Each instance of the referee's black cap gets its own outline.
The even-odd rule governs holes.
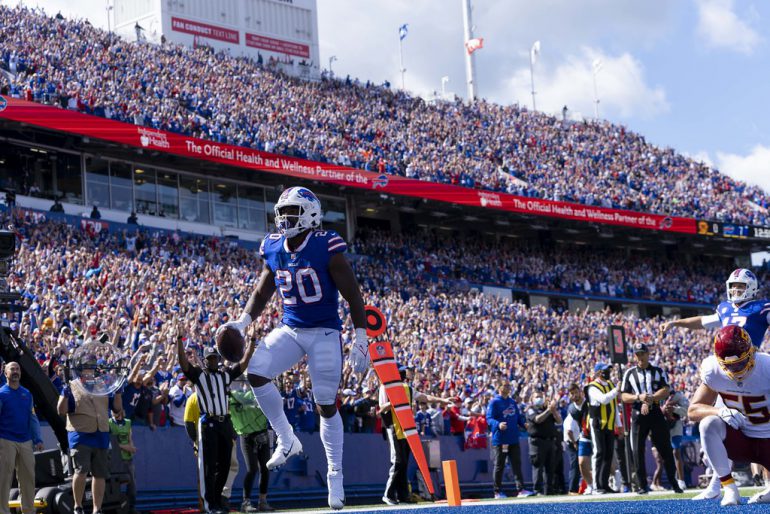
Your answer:
[[[206,359],[212,356],[220,357],[218,351],[213,347],[206,347],[204,351],[204,358]]]
[[[639,353],[648,353],[649,351],[648,346],[643,343],[635,343],[633,347],[634,354]]]

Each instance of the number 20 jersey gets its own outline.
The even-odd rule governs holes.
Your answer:
[[[758,352],[755,355],[755,366],[744,380],[738,381],[730,378],[719,365],[715,355],[708,356],[701,364],[701,377],[706,386],[719,393],[726,407],[740,410],[747,418],[747,422],[742,431],[746,436],[754,438],[770,438],[770,354]]]
[[[289,251],[286,239],[280,234],[269,234],[264,238],[260,247],[260,255],[274,274],[276,288],[282,299],[284,309],[282,323],[293,328],[325,328],[340,330],[342,325],[338,311],[338,290],[329,272],[329,261],[334,254],[346,251],[347,246],[343,238],[333,231],[311,230],[301,244],[293,251]]]
[[[730,325],[737,325],[745,329],[750,336],[753,345],[760,349],[765,333],[770,323],[770,302],[765,299],[761,300],[754,300],[744,303],[739,306],[731,302],[727,301],[721,303],[716,307],[716,312],[719,317],[722,327]]]

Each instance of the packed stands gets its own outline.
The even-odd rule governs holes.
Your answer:
[[[690,394],[697,384],[697,366],[709,350],[709,333],[673,330],[662,336],[659,318],[644,319],[611,312],[579,312],[513,303],[470,290],[446,287],[432,276],[455,258],[469,266],[471,275],[483,268],[482,259],[498,263],[501,270],[506,271],[510,263],[551,259],[531,249],[473,248],[460,240],[454,246],[429,238],[420,246],[415,238],[371,232],[351,245],[357,254],[350,255],[364,288],[366,302],[378,305],[389,318],[390,336],[401,362],[417,369],[415,381],[425,392],[467,399],[466,408],[484,409],[496,378],[503,375],[512,378],[517,396],[524,402],[544,383],[547,393],[562,398],[570,381],[583,382],[596,362],[607,358],[605,340],[609,324],[623,324],[631,341],[641,341],[653,345],[653,359],[666,365],[674,388]],[[255,251],[224,240],[142,230],[94,233],[27,213],[15,221],[22,243],[8,285],[24,294],[25,310],[19,331],[42,363],[49,362],[51,373],[81,341],[104,336],[130,352],[147,352],[153,343],[159,345],[160,362],[148,363],[142,374],[153,398],[162,398],[155,410],[164,411],[168,388],[175,383],[175,354],[171,335],[177,329],[187,336],[187,348],[193,356],[212,343],[214,330],[230,317],[239,313],[255,285],[262,266]],[[315,417],[306,370],[301,365],[281,376],[282,390],[303,400],[297,404],[297,429],[315,430]],[[373,372],[361,378],[345,366],[341,398],[351,405],[376,393],[377,380]],[[262,335],[280,323],[280,306],[274,300],[256,323]],[[348,417],[348,429],[374,428],[374,417],[357,424],[354,415]],[[662,270],[697,283],[697,274],[690,275],[678,267]],[[149,420],[152,427],[169,417],[159,412]],[[396,274],[397,262],[402,270],[421,270],[402,276]],[[394,277],[386,286],[379,277],[387,275]],[[342,338],[347,342],[351,332],[347,325]],[[716,269],[712,287],[719,288]],[[568,266],[562,271],[566,276],[574,272]],[[643,259],[633,265],[644,266],[650,264]],[[140,423],[147,415],[134,413]],[[650,267],[653,274],[662,268]]]
[[[212,53],[209,49],[126,42],[83,21],[46,16],[41,10],[0,6],[0,65],[8,72],[0,75],[0,93],[144,126],[273,152],[424,180],[600,206],[761,225],[770,225],[767,209],[770,197],[758,188],[736,181],[700,162],[666,148],[658,148],[624,127],[604,121],[568,122],[515,105],[503,106],[482,101],[468,105],[459,100],[430,103],[400,91],[351,79],[306,81],[291,78],[247,59]]]

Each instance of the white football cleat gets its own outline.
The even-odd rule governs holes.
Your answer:
[[[343,484],[343,475],[342,470],[332,470],[327,474],[328,494],[328,501],[329,507],[335,510],[339,510],[343,508],[345,504],[345,496]]]
[[[770,503],[770,486],[763,491],[752,496],[748,501],[749,504],[766,504]]]
[[[721,507],[722,506],[740,505],[741,501],[740,493],[737,486],[733,483],[729,485],[724,487],[724,495],[720,503]]]
[[[273,470],[285,464],[286,461],[292,456],[300,454],[303,450],[300,440],[292,432],[292,439],[286,444],[279,440],[275,450],[266,465],[269,470]]]
[[[678,485],[684,492],[687,488],[687,486],[684,480],[677,480]]]
[[[694,501],[719,499],[721,495],[721,486],[718,481],[715,488],[713,483],[709,483],[709,485],[701,492],[692,498]]]

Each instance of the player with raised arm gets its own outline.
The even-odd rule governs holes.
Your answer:
[[[271,470],[284,464],[288,458],[301,452],[302,447],[284,413],[282,398],[272,380],[307,355],[314,398],[321,416],[320,433],[327,459],[328,499],[330,508],[341,509],[345,502],[342,466],[343,442],[343,423],[336,407],[337,394],[342,374],[342,358],[341,321],[338,312],[338,292],[347,300],[355,332],[349,354],[353,372],[360,373],[366,371],[370,363],[365,325],[364,305],[359,286],[349,263],[343,254],[347,247],[343,238],[333,231],[320,230],[322,217],[321,202],[308,188],[292,187],[282,193],[275,207],[275,224],[279,233],[268,234],[263,240],[259,251],[266,264],[256,287],[240,317],[224,325],[237,328],[241,332],[260,315],[275,291],[279,291],[283,305],[282,325],[269,333],[256,349],[248,368],[248,379],[258,402],[277,435],[277,446],[267,465]]]
[[[690,329],[697,329],[704,328],[708,329],[733,325],[737,325],[745,329],[748,333],[754,346],[760,349],[766,331],[770,323],[770,301],[766,299],[757,299],[759,292],[759,284],[756,276],[751,270],[741,268],[733,271],[726,282],[727,300],[718,305],[714,314],[703,316],[698,316],[665,322],[661,327],[663,332],[667,331],[669,327],[680,327]]]
[[[770,323],[770,302],[766,299],[756,299],[759,293],[759,285],[756,275],[748,269],[739,268],[733,271],[726,281],[727,301],[721,303],[717,306],[714,314],[669,321],[663,324],[661,328],[664,333],[671,327],[680,327],[690,329],[710,329],[732,325],[736,325],[745,329],[750,336],[752,344],[757,348],[761,347],[765,333]],[[716,473],[704,491],[695,496],[692,500],[704,500],[716,498],[720,493],[720,483]]]
[[[732,466],[730,460],[741,462],[754,462],[766,467],[770,466],[770,355],[758,352],[753,344],[747,331],[736,325],[728,325],[720,329],[714,340],[714,354],[702,361],[700,373],[702,382],[691,401],[688,411],[689,420],[700,423],[701,444],[725,491],[721,506],[738,505],[740,501],[740,494],[731,474]],[[748,503],[770,503],[770,486],[763,491],[751,497]],[[719,396],[723,400],[724,406],[715,405]]]

